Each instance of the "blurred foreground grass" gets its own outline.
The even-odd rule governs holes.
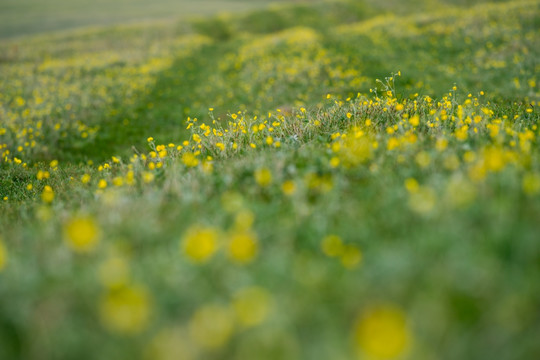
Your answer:
[[[395,359],[531,359],[539,357],[540,302],[540,169],[538,139],[539,1],[515,1],[460,7],[468,4],[418,1],[421,13],[392,2],[339,1],[297,4],[191,21],[181,26],[152,24],[115,27],[7,40],[0,43],[0,187],[0,359],[45,359],[141,358],[148,359]]]

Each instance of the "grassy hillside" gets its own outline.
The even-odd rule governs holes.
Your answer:
[[[301,2],[245,13],[219,15],[187,22],[106,27],[0,41],[0,331],[0,359],[355,359],[527,359],[540,357],[537,335],[540,331],[540,222],[540,149],[538,144],[539,0],[477,3],[417,1],[414,9],[398,2],[352,1]]]
[[[185,19],[195,16],[205,16],[222,11],[234,12],[251,10],[278,1],[262,0],[255,1],[237,0],[199,0],[195,1],[181,0],[95,0],[91,1],[77,0],[3,0],[0,4],[0,38],[8,38],[45,32],[96,26],[111,25],[122,23],[138,23],[142,21],[151,21],[176,20],[180,17]]]

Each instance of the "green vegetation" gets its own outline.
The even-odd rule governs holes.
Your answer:
[[[540,309],[540,161],[538,100],[540,1],[484,2],[473,7],[459,1],[444,2],[416,1],[414,11],[397,1],[307,1],[244,13],[219,15],[186,22],[105,27],[0,41],[0,359],[101,359],[105,358],[182,359],[526,359],[539,357]]]

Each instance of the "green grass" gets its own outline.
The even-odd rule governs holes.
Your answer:
[[[205,16],[222,11],[238,12],[251,10],[273,2],[265,0],[257,1],[233,0],[203,0],[193,1],[161,0],[157,1],[139,0],[114,0],[110,1],[100,0],[94,1],[72,0],[49,0],[45,1],[33,0],[4,0],[0,5],[0,39],[40,33],[85,27],[109,25],[115,25],[121,23],[137,23],[143,21],[175,21],[179,18],[186,18],[196,16]]]
[[[333,359],[376,358],[417,359],[526,359],[539,357],[540,247],[540,169],[538,135],[539,1],[484,2],[473,7],[460,1],[443,2],[417,1],[415,9],[393,1],[303,2],[186,21],[121,25],[6,39],[0,42],[0,359],[168,359]]]

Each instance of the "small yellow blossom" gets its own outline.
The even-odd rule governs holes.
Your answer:
[[[272,303],[270,294],[265,289],[258,287],[250,287],[241,290],[236,294],[233,302],[233,306],[238,323],[244,327],[250,327],[258,325],[264,322],[268,317],[271,309]]]
[[[212,227],[205,227],[194,225],[188,229],[183,237],[181,244],[181,250],[192,262],[201,264],[206,262],[214,255],[218,248],[218,242],[219,234],[218,230]]]
[[[199,160],[195,155],[194,153],[189,152],[185,152],[182,156],[181,161],[182,159],[182,163],[188,167],[195,167],[199,164]]]
[[[271,171],[267,168],[263,168],[257,169],[254,174],[256,183],[260,186],[263,187],[267,187],[271,184],[272,180],[272,175]]]
[[[288,196],[289,196],[293,195],[296,191],[296,186],[293,180],[288,180],[284,182],[283,181],[282,187],[281,187],[284,194]]]
[[[362,260],[362,254],[360,250],[357,246],[351,245],[345,245],[342,251],[340,259],[343,266],[348,269],[352,269],[358,266]]]
[[[100,179],[98,183],[98,188],[101,189],[105,189],[107,186],[107,181],[103,179]]]
[[[258,248],[257,239],[256,235],[251,231],[238,231],[231,234],[228,246],[228,254],[230,259],[234,262],[238,264],[246,264],[252,262],[256,256],[258,252]]]
[[[140,286],[132,285],[114,288],[110,288],[103,297],[100,304],[100,315],[103,325],[111,332],[128,335],[138,334],[146,328],[150,319],[151,311],[151,299],[149,294],[146,289]]]
[[[223,347],[228,341],[233,334],[234,326],[234,314],[229,307],[218,305],[205,305],[196,311],[190,322],[189,327],[191,337],[195,342],[198,345],[204,348],[215,349]]]
[[[55,197],[55,194],[51,186],[47,185],[46,185],[43,190],[42,194],[41,195],[42,201],[46,203],[52,203]]]
[[[343,254],[345,247],[342,240],[339,236],[331,234],[327,236],[322,240],[321,247],[325,255],[332,257],[340,256]]]
[[[409,207],[414,211],[420,214],[427,214],[431,212],[434,208],[436,203],[436,197],[435,193],[432,188],[426,187],[420,187],[414,192],[410,193],[409,200]]]
[[[87,253],[93,251],[97,246],[101,237],[101,231],[95,220],[89,216],[80,216],[70,219],[64,226],[64,241],[72,250],[78,253]]]
[[[405,353],[411,345],[412,339],[412,335],[402,311],[396,307],[389,305],[383,305],[370,308],[358,319],[354,328],[354,341],[358,350],[371,358],[378,359],[394,359]]]
[[[405,187],[410,194],[417,192],[420,187],[420,185],[418,185],[418,181],[415,181],[417,180],[413,178],[409,178],[405,180]]]

